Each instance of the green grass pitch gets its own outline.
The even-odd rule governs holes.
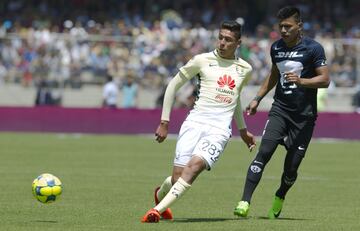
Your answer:
[[[84,230],[88,231],[135,230],[258,230],[360,230],[359,218],[360,214],[360,180],[359,176],[360,154],[360,142],[326,142],[313,141],[300,168],[298,180],[288,194],[280,219],[276,220],[265,219],[275,191],[278,186],[284,157],[284,149],[279,147],[264,173],[263,178],[254,195],[248,219],[239,219],[233,216],[233,209],[241,195],[247,168],[255,153],[249,153],[239,138],[233,138],[214,169],[209,172],[203,172],[191,189],[172,208],[176,219],[171,222],[162,221],[157,224],[144,224],[139,221],[146,211],[153,206],[153,189],[171,173],[175,139],[168,139],[162,144],[155,143],[153,137],[139,136],[92,135],[23,133],[0,133],[0,230],[8,231],[23,230],[49,231],[56,230]],[[60,177],[64,186],[60,200],[52,204],[42,204],[33,197],[31,190],[32,179],[45,171]]]

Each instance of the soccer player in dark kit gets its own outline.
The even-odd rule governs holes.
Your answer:
[[[276,85],[274,101],[270,110],[263,134],[261,144],[255,158],[249,166],[242,198],[234,210],[234,214],[241,217],[246,217],[249,211],[251,198],[261,178],[266,165],[271,158],[276,149],[279,144],[284,145],[287,151],[282,174],[280,186],[276,192],[272,206],[268,214],[269,218],[273,219],[278,217],[282,209],[285,197],[288,191],[296,181],[298,169],[307,149],[311,139],[317,116],[317,88],[327,88],[330,81],[326,59],[323,47],[317,42],[309,38],[302,35],[302,22],[299,8],[288,6],[279,10],[277,15],[281,37],[282,38],[272,44],[270,53],[272,61],[272,67],[269,74],[262,84],[256,96],[250,103],[247,108],[248,115],[254,115],[262,98]]]

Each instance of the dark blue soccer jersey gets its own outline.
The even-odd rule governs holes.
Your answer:
[[[277,107],[288,112],[298,115],[316,117],[317,113],[317,89],[306,88],[298,86],[295,84],[288,83],[284,78],[284,73],[289,72],[297,73],[302,78],[311,78],[316,76],[315,68],[327,65],[324,49],[319,43],[307,37],[303,37],[300,43],[291,48],[287,47],[283,40],[281,39],[272,44],[270,53],[273,65],[276,65],[279,71],[278,81],[275,92],[273,106]]]

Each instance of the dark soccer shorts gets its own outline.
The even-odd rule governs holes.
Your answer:
[[[311,118],[306,118],[302,117],[292,116],[287,113],[282,113],[270,111],[269,116],[264,129],[262,139],[270,140],[277,142],[282,145],[284,145],[287,150],[292,150],[297,149],[301,151],[304,155],[312,136],[315,124],[315,119]]]

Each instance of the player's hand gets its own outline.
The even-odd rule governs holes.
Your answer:
[[[250,152],[256,147],[256,141],[254,135],[248,131],[247,131],[246,127],[245,129],[241,129],[240,131],[240,135],[242,139],[247,146],[249,148]]]
[[[163,142],[166,138],[168,134],[168,121],[161,121],[161,122],[156,130],[155,134],[156,138],[156,141],[160,142],[159,143]]]
[[[252,115],[256,114],[258,105],[259,105],[259,102],[255,100],[252,100],[246,108],[246,114],[248,115]]]
[[[286,72],[284,75],[285,80],[290,83],[295,83],[295,84],[300,86],[301,84],[301,79],[296,73],[290,72]]]

